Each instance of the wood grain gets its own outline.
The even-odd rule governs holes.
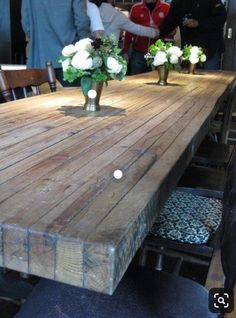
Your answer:
[[[8,103],[0,108],[0,257],[0,265],[24,272],[60,281],[105,293],[112,294],[167,198],[176,185],[200,143],[208,131],[213,117],[228,95],[235,74],[228,72],[215,72],[193,76],[174,72],[170,74],[168,87],[156,86],[157,78],[155,71],[130,77],[121,82],[111,81],[108,87],[103,89],[100,112],[90,113],[82,110],[83,97],[79,89],[63,89],[57,92]],[[112,172],[119,168],[125,173],[121,180],[114,179]]]

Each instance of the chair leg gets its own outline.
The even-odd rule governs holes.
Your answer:
[[[179,276],[180,271],[182,266],[183,261],[183,257],[179,257],[176,262],[173,272],[174,275]]]
[[[148,249],[144,246],[143,245],[140,249],[139,256],[139,260],[138,262],[140,266],[145,266],[146,264],[147,257],[148,251]]]
[[[155,269],[159,271],[162,271],[163,269],[163,255],[160,251],[160,254],[157,254],[157,260],[155,265]],[[162,247],[160,247],[160,250],[162,251],[165,249]]]

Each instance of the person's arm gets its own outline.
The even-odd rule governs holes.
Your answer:
[[[90,22],[89,18],[87,14],[87,5],[86,0],[74,0],[73,3],[73,8],[75,24],[77,31],[77,33],[78,39],[82,39],[85,38],[90,37]]]
[[[27,37],[30,38],[30,27],[29,18],[28,9],[27,0],[22,0],[21,11],[21,21],[22,27]]]
[[[165,37],[177,28],[181,22],[182,19],[181,14],[181,2],[178,0],[173,0],[171,4],[169,12],[162,24],[161,24],[159,28],[160,30],[160,37]]]
[[[226,20],[227,15],[226,10],[221,0],[211,0],[211,13],[209,17],[205,19],[199,20],[198,21],[198,25],[199,29],[201,32],[210,31],[216,29],[218,29],[223,26]]]
[[[88,1],[87,2],[87,13],[90,20],[90,29],[92,33],[95,37],[100,37],[103,33],[104,29],[100,14],[100,12],[98,8],[95,4]]]
[[[152,38],[158,38],[159,36],[159,30],[156,28],[148,27],[137,24],[131,21],[121,12],[120,11],[121,18],[120,16],[121,25],[121,29],[129,32],[136,35]]]

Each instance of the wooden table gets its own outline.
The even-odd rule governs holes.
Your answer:
[[[175,73],[170,74],[168,87],[156,86],[157,77],[156,72],[132,77],[121,82],[111,81],[108,87],[104,88],[101,101],[102,110],[94,114],[81,110],[84,99],[79,89],[67,90],[4,104],[0,108],[0,217],[1,231],[0,266],[110,294],[113,292],[141,243],[147,234],[162,205],[175,186],[199,144],[208,130],[211,121],[218,108],[227,95],[234,77],[232,73],[221,72],[198,75],[190,75]],[[123,178],[117,181],[113,176],[113,172],[117,169],[123,170]]]

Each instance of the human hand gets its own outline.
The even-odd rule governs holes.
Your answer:
[[[104,32],[103,30],[97,30],[93,32],[92,31],[92,36],[96,39],[100,39],[102,36]]]
[[[191,28],[196,28],[200,25],[199,24],[198,20],[192,19],[185,19],[183,22],[183,26]]]

